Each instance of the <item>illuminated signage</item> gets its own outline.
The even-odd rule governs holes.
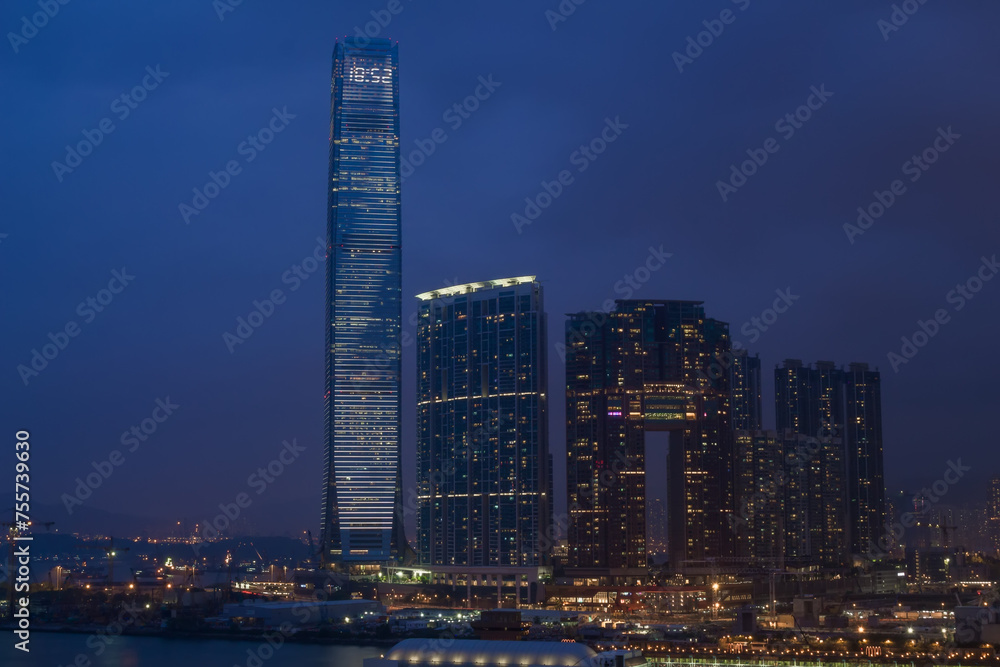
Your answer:
[[[392,79],[392,71],[391,67],[375,66],[369,68],[352,63],[347,74],[348,81],[355,83],[391,83]]]

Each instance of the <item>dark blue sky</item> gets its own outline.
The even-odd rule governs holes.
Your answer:
[[[765,360],[765,397],[772,391],[771,370],[784,357],[868,362],[882,369],[888,487],[930,485],[956,456],[976,468],[963,492],[980,493],[979,478],[1000,470],[995,430],[999,280],[988,283],[959,311],[946,295],[1000,250],[996,221],[1000,43],[994,38],[1000,10],[991,0],[929,1],[886,39],[878,24],[894,12],[889,2],[783,3],[747,0],[676,4],[588,0],[551,29],[548,2],[448,3],[401,0],[402,9],[378,35],[399,40],[403,154],[440,127],[447,137],[403,185],[405,318],[416,309],[413,294],[456,282],[535,274],[544,282],[550,322],[551,442],[558,460],[564,455],[562,364],[556,351],[565,312],[597,308],[660,246],[673,256],[633,293],[639,298],[704,299],[709,316],[731,322],[734,339],[751,343],[742,326],[772,305],[778,288],[800,297],[750,347]],[[32,432],[35,500],[54,504],[101,460],[166,397],[180,406],[86,501],[89,507],[140,515],[201,519],[248,487],[248,475],[277,456],[287,438],[307,448],[254,502],[260,531],[296,531],[318,525],[322,427],[324,290],[320,271],[292,291],[282,275],[311,254],[325,228],[330,61],[334,40],[384,12],[390,2],[245,1],[220,20],[212,1],[66,3],[30,40],[0,45],[3,135],[0,271],[3,329],[0,434],[10,444],[18,427]],[[222,336],[275,288],[288,299],[231,355]],[[950,319],[897,374],[886,357],[940,308]],[[26,387],[16,368],[72,321],[80,332]],[[187,225],[177,209],[232,159],[241,172]],[[107,117],[115,128],[61,183],[51,165]],[[898,178],[906,191],[852,244],[843,227]],[[724,202],[717,183],[771,137],[779,149]],[[531,224],[518,231],[510,219],[565,169],[574,180]],[[961,136],[913,183],[903,163],[933,144],[940,128]],[[275,108],[295,116],[250,163],[239,145],[269,123]],[[404,350],[406,468],[413,471],[413,347]],[[501,85],[458,127],[444,114],[490,77]],[[121,267],[136,277],[98,314],[77,306],[103,289]],[[831,94],[793,134],[775,124],[823,86]],[[620,119],[620,135],[584,170],[577,149],[600,136],[607,119]],[[0,30],[20,33],[23,17],[39,11],[36,2],[12,0],[0,7]],[[703,20],[723,31],[679,72],[673,54],[706,29]],[[168,75],[132,110],[116,100],[158,68]],[[288,510],[282,522],[263,518],[267,507]],[[564,503],[560,465],[556,497]]]

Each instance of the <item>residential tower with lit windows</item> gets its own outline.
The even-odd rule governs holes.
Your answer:
[[[708,571],[734,557],[734,459],[729,373],[719,370],[717,360],[730,357],[729,324],[706,317],[701,301],[623,300],[610,312],[584,312],[570,315],[565,329],[567,450],[569,530],[568,572],[579,578],[630,583],[642,581],[648,569],[646,490],[647,463],[666,458],[667,522],[671,569],[678,572]],[[646,450],[647,432],[669,432],[667,451]]]
[[[466,567],[480,573],[494,568],[546,566],[554,539],[551,515],[551,468],[546,417],[547,390],[546,327],[542,287],[532,276],[459,285],[418,295],[417,348],[417,548],[421,565]]]
[[[863,363],[852,363],[846,368],[837,368],[833,362],[821,361],[810,367],[795,359],[788,359],[775,372],[776,425],[779,434],[790,434],[818,440],[821,448],[805,462],[809,467],[823,465],[818,482],[825,494],[823,520],[829,524],[825,527],[814,526],[813,530],[822,531],[831,550],[822,557],[830,565],[840,559],[833,556],[841,549],[838,534],[843,534],[843,552],[858,555],[871,554],[872,548],[884,534],[886,510],[883,457],[880,374]],[[835,442],[837,451],[830,450]],[[817,497],[809,502],[821,502]],[[847,494],[839,492],[842,486]]]

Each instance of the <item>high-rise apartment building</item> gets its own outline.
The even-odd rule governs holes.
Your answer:
[[[849,507],[850,542],[852,553],[865,553],[871,543],[876,542],[885,534],[886,512],[886,498],[883,463],[883,451],[880,372],[869,370],[868,364],[853,363],[844,371],[845,401],[846,414],[844,438],[846,447],[847,483]]]
[[[730,384],[733,397],[732,402],[732,414],[734,430],[756,431],[762,429],[761,361],[758,355],[750,356],[746,350],[741,349],[732,351],[732,362],[730,366]]]
[[[843,479],[847,504],[842,511],[850,554],[872,554],[872,548],[884,534],[885,508],[880,382],[880,372],[869,370],[867,363],[851,363],[847,369],[839,369],[831,362],[818,362],[812,367],[804,366],[800,360],[788,359],[775,372],[776,423],[779,434],[788,432],[825,441],[835,439],[842,442],[842,472],[835,469],[834,458],[830,458],[830,469],[821,473],[829,485]]]
[[[774,431],[746,430],[737,430],[735,436],[736,458],[736,503],[733,527],[739,537],[737,553],[751,565],[768,567],[774,569],[783,567],[785,550],[785,535],[784,514],[787,479],[783,444]]]
[[[419,295],[417,334],[417,546],[421,563],[431,566],[526,567],[546,565],[555,540],[551,514],[551,468],[546,417],[547,388],[546,323],[541,285],[532,276],[459,285]]]
[[[994,475],[989,481],[986,511],[990,545],[994,556],[1000,553],[1000,475]]]
[[[406,548],[401,511],[401,233],[398,48],[387,40],[346,38],[336,44],[333,58],[328,195],[328,227],[324,484],[322,514],[322,557],[325,564],[389,562],[398,558]]]
[[[776,429],[779,434],[789,429],[800,434],[816,437],[824,433],[839,432],[843,427],[844,413],[843,374],[832,362],[824,361],[817,362],[814,368],[804,366],[799,359],[787,359],[782,367],[775,370],[775,393]]]
[[[566,323],[567,477],[570,520],[568,567],[584,576],[615,578],[620,581],[643,577],[648,564],[646,512],[646,432],[669,431],[669,452],[650,452],[649,456],[667,456],[667,517],[671,566],[676,571],[732,556],[734,536],[732,522],[734,473],[729,374],[718,370],[716,360],[726,358],[730,351],[728,324],[705,317],[702,302],[694,301],[620,300],[613,312],[574,313]]]
[[[787,483],[784,496],[784,553],[786,565],[804,566],[817,565],[839,568],[848,565],[848,530],[845,520],[847,501],[845,481],[844,444],[841,438],[828,435],[812,436],[786,431],[781,434]]]
[[[819,566],[842,567],[847,564],[847,537],[844,517],[847,505],[844,481],[843,444],[841,438],[804,436],[787,429],[783,434],[772,431],[736,431],[737,483],[737,502],[736,523],[739,528],[739,552],[750,564],[773,568]]]

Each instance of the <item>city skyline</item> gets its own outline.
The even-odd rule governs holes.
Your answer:
[[[771,368],[785,358],[863,360],[882,371],[884,431],[907,446],[886,448],[887,486],[918,489],[936,481],[953,455],[976,466],[952,497],[977,497],[1000,461],[971,443],[990,441],[981,391],[961,397],[945,389],[968,381],[958,370],[975,366],[987,377],[994,361],[972,356],[995,316],[990,282],[896,373],[887,359],[939,308],[952,309],[946,295],[977,272],[996,237],[977,195],[989,189],[980,165],[993,150],[977,104],[955,108],[947,99],[983,100],[967,80],[947,74],[987,59],[976,26],[963,26],[961,49],[931,58],[919,38],[935,16],[953,16],[953,8],[931,8],[886,41],[875,27],[884,12],[861,3],[835,8],[751,11],[681,74],[670,59],[708,18],[693,8],[655,8],[641,26],[610,7],[583,7],[554,31],[539,10],[528,50],[500,59],[508,36],[525,25],[525,7],[505,7],[494,16],[468,7],[451,16],[406,10],[378,32],[406,47],[400,135],[408,165],[402,194],[408,228],[404,295],[497,275],[539,275],[556,332],[563,313],[602,309],[605,300],[623,297],[703,299],[743,345],[762,358],[765,428],[772,410]],[[53,99],[47,118],[12,110],[11,165],[4,179],[13,194],[0,271],[11,285],[30,275],[33,289],[10,293],[10,360],[2,391],[11,415],[34,423],[51,447],[52,460],[41,460],[36,499],[63,514],[67,526],[90,509],[199,521],[246,486],[246,478],[277,456],[283,440],[295,437],[307,449],[258,500],[269,516],[304,516],[318,530],[315,481],[322,462],[323,369],[318,367],[324,279],[309,270],[322,230],[329,113],[330,50],[335,36],[366,26],[372,7],[313,7],[315,22],[246,4],[220,22],[184,6],[164,9],[163,21],[192,26],[190,56],[154,32],[138,46],[95,8],[60,15],[18,52],[5,81],[24,99]],[[734,161],[763,143],[777,119],[801,105],[825,82],[833,97],[781,149],[725,203],[714,189]],[[875,191],[884,192],[902,163],[934,141],[939,125],[963,136],[869,228],[849,242],[842,229]],[[180,406],[70,517],[61,498],[167,398]],[[118,128],[71,173],[57,181],[51,167],[106,115]],[[17,370],[72,320],[83,332],[25,384]],[[232,157],[244,169],[188,223],[179,212]],[[169,74],[124,121],[109,105],[157,69]],[[617,120],[628,127],[582,173],[570,158]],[[564,189],[519,235],[509,217],[545,191],[541,180]],[[99,294],[122,268],[136,278],[102,310],[76,307]],[[405,493],[413,488],[414,411],[403,398]],[[149,494],[146,477],[189,480],[193,491],[166,502]],[[277,117],[288,125],[247,163],[239,147]],[[831,39],[831,48],[798,68],[784,56],[809,46],[808,33]],[[278,288],[288,298],[246,336],[246,320]],[[946,414],[973,415],[948,426],[918,420],[915,409],[930,402]],[[623,50],[603,60],[583,37],[605,33],[622,39]],[[629,62],[660,62],[656,86],[639,85]],[[562,407],[554,400],[549,421],[553,451],[562,449]],[[549,337],[550,394],[564,371],[556,341]],[[672,255],[661,270],[641,276],[651,246]],[[413,343],[403,350],[403,387],[413,387]],[[800,297],[773,320],[775,289]],[[537,62],[557,63],[564,73],[553,82],[537,73]],[[96,70],[69,54],[74,47],[104,65]],[[892,114],[874,114],[858,100],[883,102]],[[261,530],[287,530],[286,521],[268,518]],[[138,6],[119,18],[144,26]],[[22,12],[11,5],[6,24],[19,25]],[[847,25],[873,39],[845,39]],[[917,75],[930,95],[913,98]],[[407,307],[402,332],[416,337]],[[136,49],[129,64],[117,57],[125,46]],[[449,44],[426,38],[451,29]],[[573,174],[570,186],[556,178],[563,167]],[[673,146],[667,160],[649,147]],[[930,204],[950,201],[947,217]],[[241,337],[230,351],[223,333]],[[939,226],[945,216],[963,235]],[[937,444],[958,442],[946,457]],[[66,388],[90,388],[63,400]],[[557,485],[565,474],[556,456]],[[448,140],[429,139],[438,127]],[[749,73],[739,63],[762,63]]]
[[[430,4],[398,0],[319,2],[78,3],[67,0],[10,0],[0,6],[0,83],[7,95],[0,175],[6,208],[0,219],[0,313],[4,326],[0,424],[11,440],[0,493],[0,624],[9,630],[13,667],[112,660],[149,665],[307,663],[351,666],[602,663],[794,667],[1000,664],[1000,452],[992,422],[1000,358],[989,353],[1000,322],[1000,230],[995,213],[1000,5],[991,2],[719,0],[719,5],[565,0]]]

